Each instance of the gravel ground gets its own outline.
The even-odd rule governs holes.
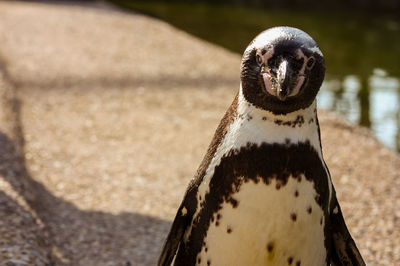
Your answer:
[[[239,56],[182,32],[163,22],[144,16],[111,9],[27,2],[3,1],[0,5],[0,59],[3,75],[0,81],[1,107],[0,146],[9,156],[0,156],[0,176],[0,220],[5,226],[0,225],[0,264],[11,259],[20,259],[31,265],[154,265],[186,186],[200,162],[219,120],[232,100],[238,86]],[[400,158],[376,141],[368,130],[347,124],[331,113],[320,111],[325,159],[330,168],[347,223],[368,265],[394,265],[400,261]],[[3,228],[12,228],[13,235]]]

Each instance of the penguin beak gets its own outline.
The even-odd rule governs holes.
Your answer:
[[[264,84],[267,92],[272,95],[277,97],[281,101],[285,101],[288,97],[297,95],[298,94],[303,83],[305,78],[304,74],[297,74],[292,70],[288,61],[283,59],[276,72],[276,77],[272,76],[269,71],[263,72],[262,77],[263,75]]]
[[[280,64],[277,73],[277,80],[276,87],[275,89],[277,98],[282,101],[285,101],[289,94],[291,71],[287,61],[283,60]]]

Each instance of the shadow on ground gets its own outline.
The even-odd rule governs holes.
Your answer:
[[[135,213],[123,213],[116,215],[103,212],[79,210],[72,204],[51,194],[44,185],[37,182],[31,177],[25,165],[24,158],[19,154],[14,142],[4,134],[0,132],[0,149],[5,156],[0,156],[0,175],[23,197],[36,213],[38,217],[44,224],[45,230],[48,234],[49,249],[53,262],[57,265],[154,265],[159,253],[154,253],[154,246],[161,248],[161,244],[171,222]],[[84,257],[75,257],[74,250],[87,250]],[[0,193],[1,202],[9,202],[5,193]],[[3,207],[2,211],[12,211],[15,202],[12,207]],[[119,258],[118,261],[109,261],[108,257]],[[141,238],[141,242],[136,241]]]

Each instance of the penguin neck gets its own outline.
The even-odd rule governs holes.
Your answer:
[[[307,143],[322,157],[322,155],[316,107],[316,99],[308,108],[297,110],[293,112],[282,115],[277,115],[265,110],[258,108],[246,100],[240,87],[238,98],[237,111],[237,115],[235,120],[231,125],[228,131],[225,141],[231,142],[232,148],[236,149],[251,144],[255,144],[260,145],[264,143],[272,144],[295,145],[301,143]]]

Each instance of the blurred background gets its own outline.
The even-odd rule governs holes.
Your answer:
[[[312,36],[320,46],[326,59],[327,75],[318,99],[319,108],[332,110],[349,121],[372,129],[378,139],[393,150],[400,151],[400,7],[400,1],[392,0],[381,1],[363,0],[334,1],[290,0],[225,0],[209,1],[205,0],[159,1],[140,1],[110,0],[115,4],[124,8],[156,17],[200,38],[224,47],[241,55],[251,39],[262,31],[270,27],[284,25],[301,28]]]

